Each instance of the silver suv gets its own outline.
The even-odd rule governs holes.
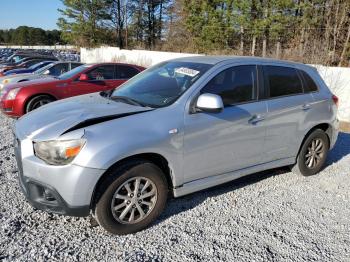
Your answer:
[[[177,59],[161,63],[143,72],[113,91],[86,95],[59,101],[40,108],[21,118],[15,123],[15,151],[20,173],[19,178],[24,194],[34,207],[56,213],[74,216],[87,216],[91,213],[102,227],[113,234],[127,234],[144,229],[158,217],[165,206],[168,195],[178,197],[224,183],[258,171],[290,165],[294,172],[307,176],[320,172],[326,160],[328,150],[334,146],[338,134],[337,99],[329,90],[315,69],[307,65],[282,61],[241,57],[214,57],[206,56]]]

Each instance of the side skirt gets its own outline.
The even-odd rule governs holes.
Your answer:
[[[178,197],[198,191],[219,185],[230,181],[235,180],[244,176],[255,173],[261,171],[289,165],[294,164],[295,162],[295,157],[290,157],[292,158],[287,158],[274,161],[254,166],[223,174],[219,175],[212,176],[196,180],[186,183],[179,187],[173,189],[173,193],[174,197]]]

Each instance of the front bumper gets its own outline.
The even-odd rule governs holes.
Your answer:
[[[17,110],[14,110],[15,102],[15,100],[1,100],[0,105],[0,109],[2,113],[7,115],[7,116],[16,118],[22,116],[15,111]]]
[[[32,141],[25,139],[21,141],[16,138],[14,146],[16,159],[19,173],[19,182],[22,190],[30,204],[37,209],[59,214],[73,216],[87,216],[90,212],[90,206],[93,192],[98,180],[106,170],[81,167],[73,164],[64,166],[54,166],[48,165],[34,156]]]

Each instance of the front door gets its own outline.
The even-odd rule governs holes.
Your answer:
[[[267,111],[266,103],[264,101],[258,102],[258,97],[257,68],[255,65],[244,65],[227,68],[212,79],[201,91],[201,93],[213,93],[221,96],[225,106],[222,112],[218,113],[214,113],[200,112],[192,114],[188,113],[185,115],[184,154],[184,172],[185,182],[188,182],[245,168],[261,163],[266,129],[263,120]]]
[[[103,91],[109,90],[113,88],[113,84],[115,80],[116,76],[115,67],[114,65],[100,65],[102,66],[97,66],[92,69],[86,73],[88,77],[88,80],[82,81],[77,80],[73,82],[69,85],[69,96],[74,96]]]

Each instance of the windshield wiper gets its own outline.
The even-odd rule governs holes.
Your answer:
[[[149,107],[149,105],[147,105],[136,100],[125,96],[110,96],[110,99],[114,101],[120,101],[133,105],[145,107]]]

